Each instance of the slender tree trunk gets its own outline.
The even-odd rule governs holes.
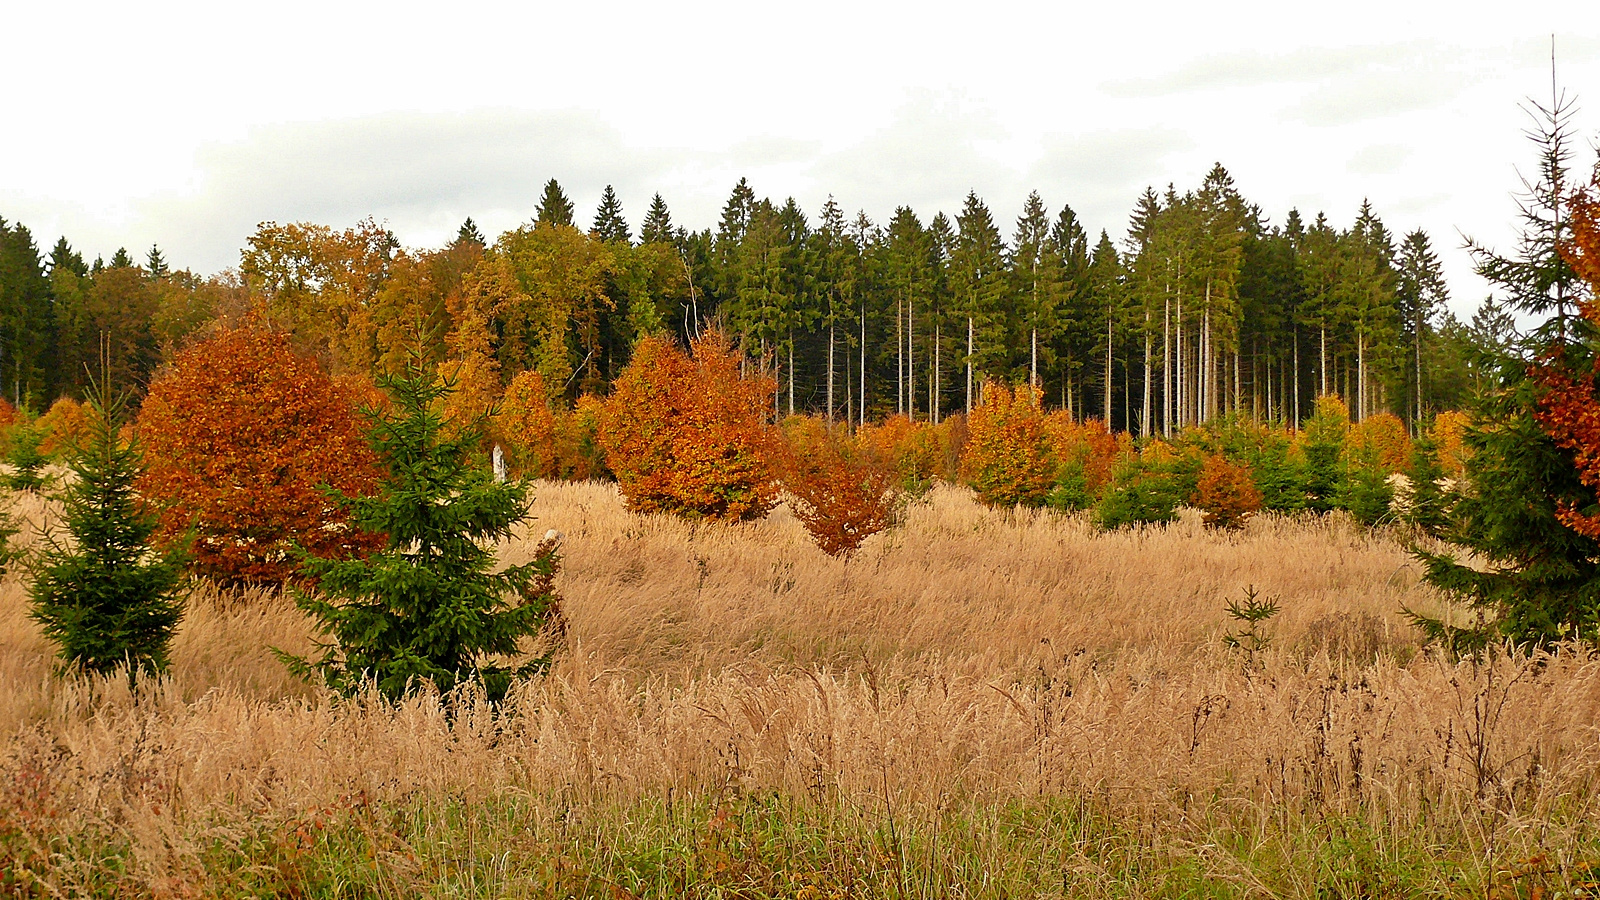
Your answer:
[[[1163,436],[1170,439],[1172,428],[1173,396],[1172,383],[1171,320],[1171,299],[1170,292],[1164,301],[1163,332],[1162,426]]]
[[[896,380],[896,414],[905,414],[906,381],[905,364],[905,340],[903,330],[904,319],[902,315],[903,299],[897,295],[896,318],[896,339],[897,343],[896,352],[897,371]]]
[[[966,413],[970,418],[973,402],[973,364],[974,342],[974,321],[970,315],[967,320],[966,382],[965,386],[966,400]]]
[[[867,391],[866,372],[866,355],[867,351],[866,330],[866,313],[864,300],[861,309],[861,354],[860,387],[859,426],[864,426],[866,422]]]
[[[836,328],[834,322],[830,321],[829,326],[827,388],[827,417],[830,424],[834,423],[835,413],[835,358]]]
[[[914,297],[908,300],[907,315],[907,344],[908,416],[914,422],[916,418],[918,383],[916,373],[916,355],[917,333],[914,314],[915,308]]]
[[[1151,431],[1152,415],[1152,363],[1151,359],[1152,347],[1152,332],[1150,326],[1150,312],[1147,305],[1145,312],[1143,371],[1143,397],[1140,427],[1140,437],[1148,437]]]
[[[1106,355],[1105,359],[1104,396],[1103,411],[1107,429],[1113,430],[1112,401],[1113,371],[1113,339],[1114,319],[1109,309],[1108,311]]]
[[[1361,421],[1365,419],[1367,412],[1367,393],[1365,355],[1365,335],[1358,331],[1358,353],[1357,386],[1358,399],[1357,406],[1358,410],[1357,421]]]
[[[1328,392],[1327,363],[1327,350],[1326,329],[1325,325],[1319,325],[1320,344],[1319,359],[1320,389],[1319,396],[1326,396]]]
[[[1038,331],[1036,325],[1031,331],[1030,372],[1030,388],[1038,388]]]
[[[788,414],[792,417],[795,413],[795,402],[794,349],[793,334],[791,330],[789,337],[788,356]]]
[[[1298,325],[1293,328],[1293,352],[1294,356],[1293,367],[1293,389],[1294,393],[1293,404],[1293,418],[1294,428],[1297,432],[1300,427],[1301,412],[1300,401],[1301,396],[1299,354],[1298,347]]]
[[[942,406],[940,394],[942,350],[942,326],[936,321],[934,333],[934,363],[931,375],[932,379],[930,383],[930,407],[933,424],[938,425],[942,419]]]

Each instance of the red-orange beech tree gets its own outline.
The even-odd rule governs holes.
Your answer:
[[[231,585],[281,582],[297,573],[299,547],[321,558],[365,553],[382,546],[383,537],[353,530],[325,491],[330,487],[348,496],[366,495],[375,489],[379,470],[356,410],[347,396],[311,359],[292,353],[283,334],[251,327],[222,330],[180,351],[169,369],[152,383],[136,423],[149,465],[139,490],[162,511],[161,539],[173,544],[192,534],[191,564],[198,573]]]
[[[640,342],[628,367],[620,375],[599,419],[599,440],[629,508],[640,513],[666,512],[692,519],[731,521],[759,519],[775,505],[779,488],[769,466],[775,430],[766,420],[768,400],[776,387],[770,378],[741,376],[739,359],[720,334],[711,333],[694,342],[689,353],[666,339],[650,337]]]

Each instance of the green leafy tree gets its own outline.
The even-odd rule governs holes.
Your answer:
[[[503,698],[513,680],[546,670],[554,651],[515,663],[527,640],[561,619],[553,579],[558,563],[554,536],[538,544],[532,561],[496,570],[494,542],[510,539],[514,528],[528,520],[528,493],[519,482],[496,482],[490,472],[468,461],[481,438],[484,421],[451,429],[436,410],[452,388],[414,366],[402,375],[381,379],[396,408],[392,414],[373,413],[372,441],[387,470],[386,482],[374,497],[334,497],[348,508],[354,527],[388,535],[386,548],[361,559],[306,558],[303,572],[317,583],[316,593],[299,593],[296,601],[333,639],[317,662],[282,656],[301,675],[321,675],[332,688],[350,694],[371,681],[383,695],[394,699],[427,682],[444,693],[464,684],[481,684],[491,701]]]
[[[78,672],[104,675],[126,665],[131,684],[142,673],[158,673],[168,668],[168,647],[183,610],[177,591],[183,575],[178,556],[155,549],[151,539],[159,527],[159,517],[141,501],[134,486],[144,471],[141,452],[134,442],[123,443],[118,433],[124,404],[102,381],[91,403],[90,432],[86,445],[69,465],[74,477],[60,497],[69,541],[52,537],[34,565],[35,581],[30,590],[32,617],[56,646],[64,668]]]

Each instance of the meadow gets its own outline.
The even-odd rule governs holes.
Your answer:
[[[11,573],[0,587],[0,894],[29,897],[1147,897],[1599,896],[1600,661],[1574,649],[1456,661],[1422,647],[1402,608],[1448,616],[1406,549],[1414,535],[1334,516],[1256,516],[1240,533],[1205,530],[1192,510],[1174,524],[1101,532],[1081,516],[981,507],[967,489],[939,485],[848,561],[823,556],[784,507],[757,523],[700,524],[627,512],[612,484],[539,482],[525,534],[501,548],[506,562],[525,560],[547,528],[562,532],[565,650],[548,676],[524,684],[499,708],[469,696],[343,700],[291,678],[271,648],[304,654],[316,638],[288,596],[195,589],[166,679],[131,692],[124,680],[74,681],[53,677],[50,651],[27,616],[26,582]],[[1263,650],[1225,644],[1242,626],[1225,609],[1250,591],[1279,603]],[[43,500],[18,500],[26,544],[53,512]]]

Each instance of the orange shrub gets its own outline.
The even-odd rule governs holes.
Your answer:
[[[914,492],[923,491],[935,477],[945,477],[945,452],[934,427],[924,422],[912,422],[906,415],[895,415],[876,425],[869,424],[859,429],[857,437],[862,444],[894,470],[903,489]]]
[[[55,401],[49,410],[37,420],[36,426],[42,434],[39,450],[47,456],[56,457],[72,452],[89,433],[90,424],[87,411],[83,405],[67,396]]]
[[[381,546],[383,537],[351,531],[323,490],[326,485],[353,496],[372,492],[378,481],[377,461],[349,399],[313,360],[292,353],[283,335],[252,328],[222,330],[177,354],[169,370],[153,383],[136,422],[149,470],[139,485],[145,496],[163,508],[161,537],[175,543],[193,528],[192,566],[200,573],[228,584],[280,583],[297,573],[297,545],[321,558],[363,552]]]
[[[505,389],[493,425],[494,433],[506,452],[511,473],[516,477],[535,478],[552,478],[557,470],[556,437],[556,417],[542,376],[537,370],[529,369],[518,374]]]
[[[969,433],[961,463],[963,475],[977,492],[980,500],[990,506],[1009,507],[1019,505],[1034,507],[1043,505],[1054,483],[1055,466],[1037,391],[1023,386],[1011,389],[996,382],[985,386],[983,402],[973,410],[968,426]]]
[[[1103,420],[1093,418],[1077,422],[1063,409],[1045,416],[1044,428],[1057,466],[1074,465],[1080,467],[1084,476],[1086,489],[1092,494],[1097,494],[1110,480],[1116,465],[1125,450],[1117,436],[1110,433]]]
[[[819,548],[830,555],[850,557],[866,538],[893,525],[897,509],[896,471],[863,440],[852,441],[817,417],[794,417],[784,423],[782,449],[777,455],[780,475],[793,500],[793,511]]]
[[[1464,469],[1467,456],[1467,449],[1464,443],[1464,433],[1469,421],[1468,414],[1458,411],[1448,411],[1437,414],[1430,432],[1435,445],[1439,464],[1447,478],[1459,480],[1464,476]]]
[[[1353,451],[1376,460],[1378,466],[1386,475],[1409,470],[1413,449],[1409,434],[1403,422],[1394,414],[1385,412],[1372,415],[1350,427],[1347,439],[1347,451]]]
[[[1262,508],[1262,496],[1256,487],[1248,469],[1219,454],[1212,454],[1206,458],[1199,475],[1193,505],[1203,511],[1203,523],[1208,527],[1228,529],[1240,529],[1250,517]]]
[[[713,332],[694,342],[691,355],[664,338],[645,338],[636,348],[632,361],[619,377],[600,417],[598,439],[629,508],[639,512],[667,512],[693,519],[721,521],[751,520],[764,516],[776,502],[778,488],[767,461],[773,442],[773,429],[765,420],[768,400],[775,387],[770,378],[741,378],[739,360],[721,335]]]

